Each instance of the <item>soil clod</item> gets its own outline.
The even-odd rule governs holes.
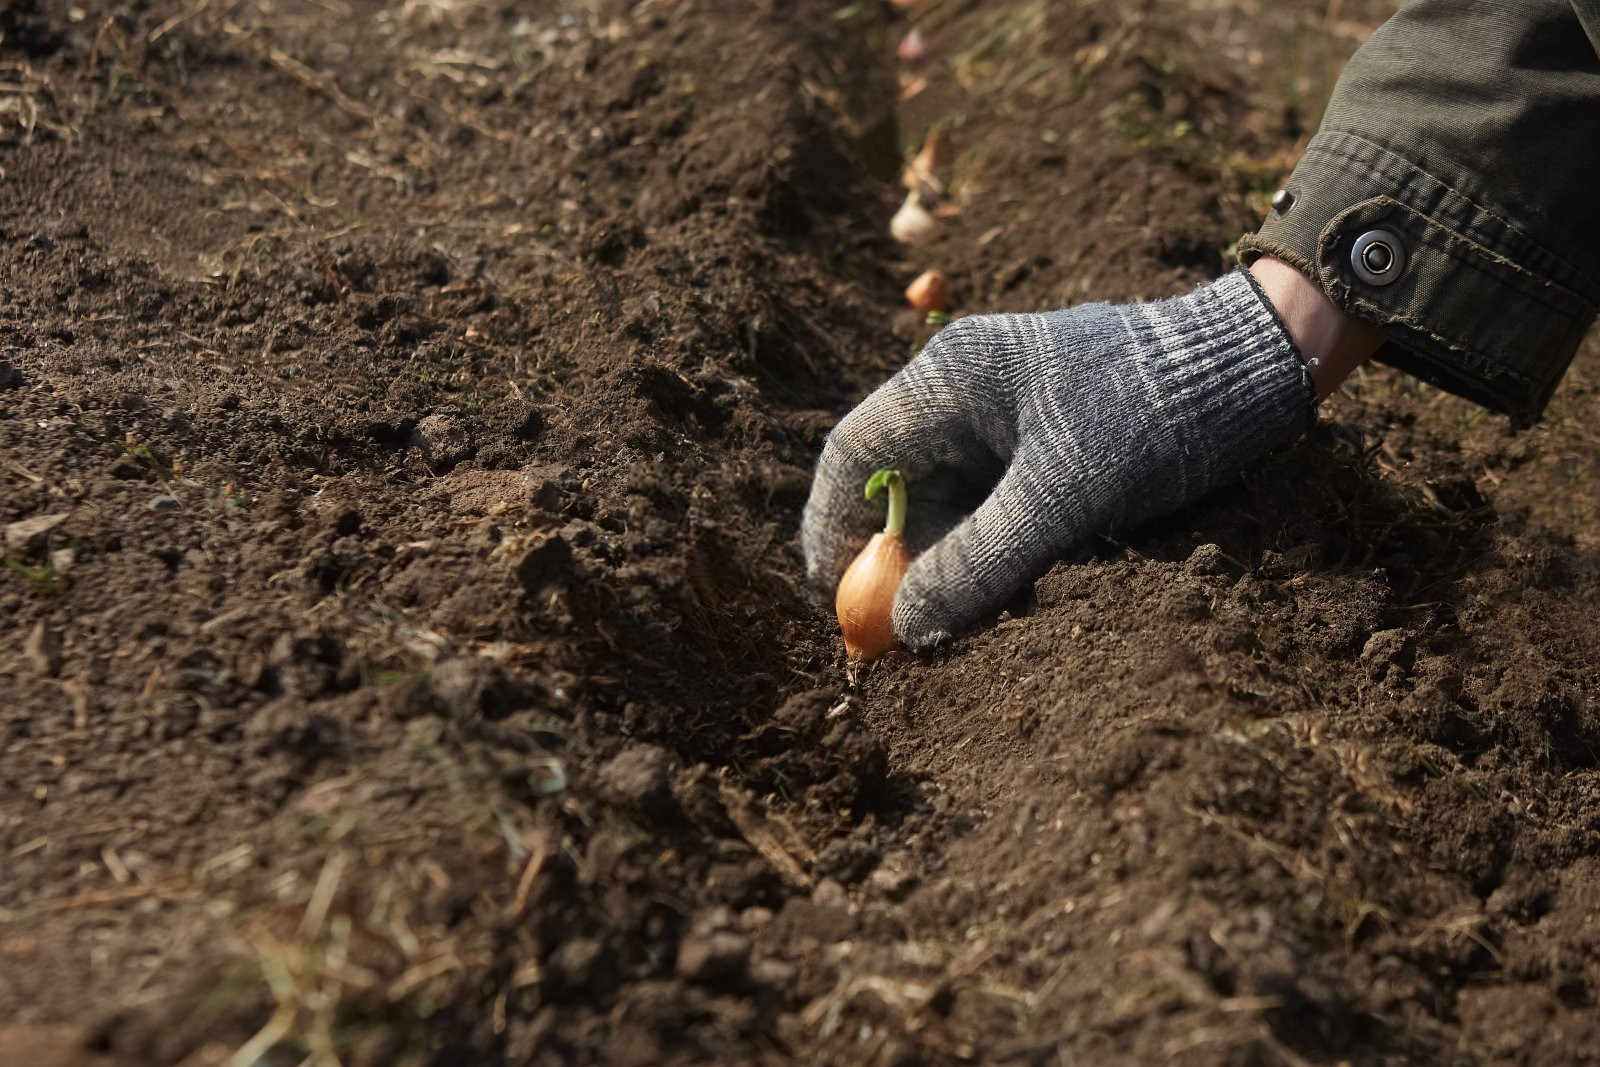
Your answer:
[[[906,279],[936,262],[964,315],[1177,294],[1221,271],[1292,165],[1341,59],[1394,8],[1381,0],[1096,4],[420,0],[246,3],[0,0],[0,1035],[0,1063],[687,1066],[1054,1064],[1575,1064],[1600,1047],[1600,828],[1598,339],[1585,343],[1540,426],[1527,432],[1374,364],[1326,401],[1306,438],[1178,514],[1075,547],[989,625],[936,652],[849,669],[822,591],[808,589],[795,529],[826,434],[939,327],[903,304]],[[889,235],[907,161],[935,224],[915,263]],[[892,50],[914,28],[932,59],[909,69]]]

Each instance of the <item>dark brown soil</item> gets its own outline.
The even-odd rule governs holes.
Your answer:
[[[940,654],[848,670],[829,613],[802,583],[795,524],[826,429],[930,331],[898,309],[900,286],[927,265],[951,272],[963,313],[1167,294],[1220,271],[1305,138],[1341,61],[1388,10],[1382,3],[1091,4],[926,0],[915,9],[931,57],[897,69],[892,50],[910,23],[882,4],[442,0],[12,0],[0,13],[0,693],[0,1064],[1091,1064],[1580,1063],[1600,1061],[1600,619],[1600,373],[1592,337],[1542,425],[1529,432],[1377,367],[1350,383],[1309,439],[1198,507],[1058,564],[994,626]],[[912,256],[886,237],[901,162],[939,129],[945,234]]]

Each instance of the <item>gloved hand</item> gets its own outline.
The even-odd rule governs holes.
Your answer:
[[[1091,304],[1044,314],[972,316],[955,321],[929,341],[922,353],[846,416],[827,438],[802,517],[802,542],[809,578],[832,589],[864,540],[882,520],[881,507],[863,500],[863,486],[875,468],[898,467],[905,474],[910,500],[906,542],[917,555],[894,601],[893,624],[900,638],[913,649],[932,646],[984,619],[1073,545],[1093,535],[1130,527],[1199,497],[1306,429],[1316,403],[1308,371],[1290,337],[1250,275],[1240,269],[1180,297],[1138,305]]]

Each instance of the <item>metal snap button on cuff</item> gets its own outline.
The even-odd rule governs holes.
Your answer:
[[[1296,201],[1296,195],[1286,188],[1280,188],[1273,195],[1270,202],[1271,208],[1279,214],[1286,214],[1293,206]]]
[[[1368,284],[1376,286],[1386,286],[1397,280],[1404,268],[1406,257],[1404,247],[1397,235],[1381,228],[1365,232],[1354,241],[1351,254],[1351,266],[1357,277]]]

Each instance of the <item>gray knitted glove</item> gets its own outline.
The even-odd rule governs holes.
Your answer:
[[[881,506],[863,500],[864,482],[879,467],[899,467],[906,475],[910,504],[906,539],[916,557],[896,597],[892,619],[900,638],[913,648],[926,648],[982,620],[1077,542],[1172,511],[1217,486],[1304,430],[1313,416],[1314,394],[1308,373],[1292,341],[1250,275],[1240,269],[1178,298],[1138,305],[1091,304],[1044,314],[974,316],[958,320],[937,334],[917,357],[836,425],[822,452],[802,521],[802,544],[811,580],[833,587],[868,533],[882,523]]]

